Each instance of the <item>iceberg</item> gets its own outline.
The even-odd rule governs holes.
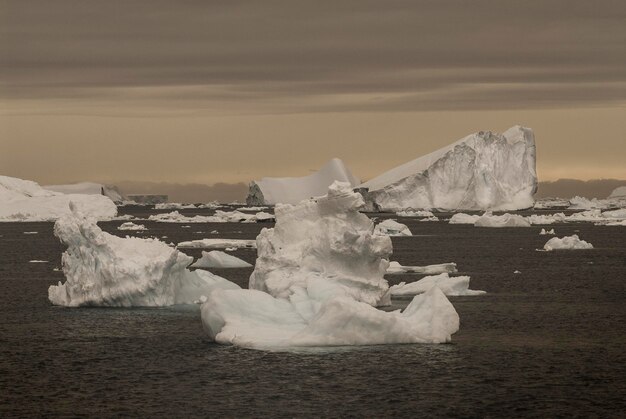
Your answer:
[[[608,197],[610,199],[617,198],[626,199],[626,186],[621,186],[616,188],[615,188]]]
[[[415,273],[431,275],[439,274],[444,273],[457,273],[457,267],[456,263],[448,263],[431,265],[421,266],[404,266],[399,263],[395,261],[391,261],[386,271],[388,275],[392,274]]]
[[[65,194],[77,194],[98,195],[102,195],[107,197],[117,204],[121,204],[126,201],[126,199],[117,187],[112,185],[107,185],[91,182],[79,182],[81,183],[58,185],[46,185],[42,187],[48,190]]]
[[[48,296],[52,304],[71,307],[84,306],[128,307],[135,306],[168,306],[178,304],[192,304],[203,296],[207,296],[216,289],[240,289],[237,285],[207,271],[200,270],[192,272],[185,269],[194,259],[155,239],[146,239],[130,237],[122,238],[103,232],[97,225],[95,219],[83,216],[73,204],[72,213],[58,219],[54,227],[54,234],[69,247],[62,255],[62,267],[67,281],[49,287]]]
[[[144,231],[148,229],[143,225],[136,224],[132,222],[126,222],[117,227],[117,230],[126,231]]]
[[[392,169],[358,186],[369,199],[380,209],[396,211],[408,208],[459,210],[518,210],[532,207],[534,203],[533,195],[537,188],[537,178],[535,165],[536,155],[534,135],[532,129],[519,126],[515,126],[501,134],[481,131],[470,135],[448,146]]]
[[[53,221],[70,213],[70,201],[83,213],[99,219],[111,219],[117,215],[117,207],[110,199],[103,195],[77,194],[66,194],[45,189],[35,182],[0,175],[0,221],[14,222],[19,221]]]
[[[531,223],[525,218],[519,215],[511,214],[506,213],[502,215],[492,215],[491,213],[487,212],[476,220],[474,224],[475,227],[488,227],[492,228],[513,227],[530,227]]]
[[[554,235],[556,234],[554,230],[555,229],[548,230],[544,230],[546,229],[542,228],[539,234],[542,235]]]
[[[427,276],[415,282],[410,283],[402,282],[389,288],[392,296],[410,296],[428,292],[434,286],[440,289],[446,296],[471,296],[485,294],[485,291],[469,289],[470,276],[466,276],[450,277],[448,273],[442,273],[438,275]]]
[[[225,223],[229,222],[233,223],[240,222],[246,223],[261,222],[269,222],[274,220],[274,215],[264,212],[258,212],[255,214],[248,214],[238,211],[225,211],[217,210],[214,215],[206,216],[197,215],[195,216],[187,216],[180,214],[177,210],[169,213],[157,214],[149,216],[148,220],[166,223]]]
[[[559,250],[567,250],[588,249],[592,249],[593,245],[592,244],[580,239],[578,235],[574,235],[570,236],[565,236],[562,238],[555,237],[550,239],[544,246],[544,250],[548,251]]]
[[[200,259],[193,263],[190,267],[201,268],[243,268],[252,267],[252,265],[241,259],[220,251],[213,251],[207,252],[203,251]]]
[[[399,236],[412,236],[412,233],[408,227],[404,224],[394,221],[396,220],[387,219],[376,225],[374,233],[378,235]]]
[[[303,200],[324,195],[331,184],[336,181],[347,182],[354,188],[361,182],[353,176],[342,160],[335,158],[326,163],[319,171],[307,176],[301,177],[272,178],[268,177],[251,182],[249,186],[249,193],[246,201],[248,205],[262,206],[263,205],[274,205],[279,203],[288,204],[296,204]]]
[[[303,201],[297,205],[277,205],[275,211],[277,223],[273,229],[264,228],[257,238],[258,255],[255,269],[250,278],[248,290],[215,290],[202,306],[201,315],[203,326],[208,335],[217,342],[255,348],[274,348],[298,346],[361,345],[400,343],[437,343],[448,342],[459,327],[459,317],[454,308],[440,289],[435,287],[414,298],[404,311],[385,312],[373,307],[389,302],[388,285],[383,277],[389,264],[387,260],[392,250],[390,236],[374,235],[372,221],[358,210],[365,205],[361,195],[352,191],[350,183],[335,182],[329,187],[327,196]]]
[[[214,249],[237,248],[256,248],[256,240],[232,239],[202,239],[198,240],[186,241],[178,243],[177,248],[193,248]]]

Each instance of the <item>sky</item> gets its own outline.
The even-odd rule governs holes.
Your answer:
[[[484,1],[238,1],[78,0],[36,1],[0,1],[0,174],[35,180],[43,184],[88,180],[102,182],[239,183],[266,176],[303,176],[335,157],[343,159],[354,174],[364,180],[479,130],[503,131],[517,123],[535,129],[539,180],[626,178],[626,1]]]

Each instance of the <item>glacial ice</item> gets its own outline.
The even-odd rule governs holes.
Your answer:
[[[380,223],[375,226],[374,233],[378,235],[399,236],[412,236],[412,233],[408,227],[404,224],[394,221],[396,220],[386,219]]]
[[[122,238],[103,232],[97,225],[95,219],[84,217],[73,204],[71,213],[58,219],[54,227],[54,234],[69,247],[63,254],[62,263],[66,281],[49,287],[48,293],[49,299],[54,305],[69,306],[99,306],[120,307],[143,306],[167,306],[177,304],[191,304],[202,296],[206,296],[216,289],[240,289],[237,285],[209,272],[200,270],[191,272],[186,268],[194,259],[155,239],[145,239],[132,237]]]
[[[434,275],[444,273],[457,273],[457,267],[456,263],[448,263],[431,265],[421,266],[404,266],[399,263],[395,261],[391,261],[386,271],[386,275],[394,274],[413,273],[417,273],[429,275]]]
[[[246,201],[248,205],[274,205],[279,203],[288,204],[296,204],[303,200],[324,195],[331,184],[336,181],[347,182],[354,188],[361,183],[351,173],[342,160],[335,158],[327,163],[318,171],[307,176],[301,177],[270,178],[268,177],[251,182],[249,188],[249,193]]]
[[[431,211],[423,210],[418,210],[409,209],[405,210],[396,212],[396,215],[402,217],[434,217],[434,215]]]
[[[580,239],[577,234],[570,236],[565,236],[562,238],[555,237],[550,239],[544,246],[544,250],[548,251],[559,250],[591,249],[594,248],[592,244]]]
[[[555,235],[555,233],[554,229],[548,230],[546,230],[542,228],[539,234],[542,235]]]
[[[166,223],[234,223],[240,222],[247,223],[274,221],[274,215],[264,212],[259,212],[255,214],[248,214],[238,211],[225,211],[217,210],[214,215],[206,216],[199,215],[191,216],[185,216],[176,211],[168,213],[158,214],[151,215],[148,220]]]
[[[101,195],[77,194],[66,194],[45,189],[35,182],[0,175],[0,222],[33,221],[53,221],[65,215],[70,213],[69,205],[72,201],[75,206],[79,207],[81,212],[100,219],[110,219],[117,214],[117,207],[108,197]]]
[[[136,224],[132,222],[126,222],[117,227],[117,230],[126,231],[144,231],[148,229],[143,225]]]
[[[469,224],[473,225],[480,217],[480,215],[471,215],[463,213],[456,213],[450,218],[449,223],[450,224]]]
[[[215,290],[202,306],[201,314],[203,326],[210,337],[219,343],[259,348],[302,346],[357,345],[401,343],[440,343],[449,341],[459,326],[458,314],[439,288],[433,287],[425,293],[415,297],[404,311],[385,312],[372,307],[389,300],[388,285],[383,277],[389,264],[387,260],[392,250],[390,237],[373,235],[373,222],[358,211],[364,204],[362,197],[352,191],[349,183],[336,182],[329,187],[327,196],[303,201],[297,205],[277,205],[275,211],[277,223],[273,229],[263,229],[257,238],[258,257],[248,290]]]
[[[481,131],[470,135],[446,147],[397,167],[359,186],[366,189],[366,200],[371,200],[382,210],[401,210],[409,207],[426,209],[435,208],[450,210],[514,210],[532,207],[534,203],[533,196],[537,186],[537,177],[535,167],[535,143],[533,131],[529,128],[514,126],[502,134]]]
[[[470,277],[466,276],[450,277],[448,273],[442,273],[438,275],[427,276],[415,282],[409,283],[404,282],[390,287],[390,292],[392,296],[404,296],[421,294],[426,292],[435,286],[441,290],[446,296],[469,296],[485,294],[485,291],[475,290],[469,290]]]
[[[179,248],[191,248],[214,249],[237,248],[256,248],[256,240],[232,239],[199,239],[201,240],[196,240],[180,242],[177,246]]]
[[[43,186],[44,189],[65,194],[76,194],[99,195],[103,195],[107,197],[117,204],[121,204],[126,201],[126,199],[115,185],[107,185],[91,182],[79,182],[81,183],[54,185],[47,185]]]
[[[611,193],[608,198],[610,199],[615,198],[626,198],[626,186],[622,186],[615,188]]]
[[[252,265],[241,259],[221,251],[214,250],[209,252],[203,251],[200,259],[193,263],[190,267],[201,268],[241,268],[252,267]]]
[[[513,227],[530,227],[531,225],[529,221],[523,217],[519,215],[511,214],[506,213],[502,215],[493,215],[490,213],[486,213],[478,218],[474,224],[475,227],[488,227],[492,228]]]

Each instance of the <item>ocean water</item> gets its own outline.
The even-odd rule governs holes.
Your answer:
[[[446,345],[396,345],[361,347],[310,348],[283,352],[257,351],[213,344],[202,330],[197,307],[147,309],[63,308],[49,305],[46,288],[64,278],[59,269],[63,247],[52,234],[52,223],[0,223],[0,416],[22,416],[342,416],[478,416],[482,417],[561,416],[623,417],[626,407],[626,290],[626,228],[580,224],[552,225],[559,236],[576,234],[596,247],[589,251],[537,252],[550,237],[537,234],[542,227],[495,229],[402,219],[417,236],[394,238],[394,259],[403,264],[457,263],[460,273],[472,276],[471,288],[488,291],[484,296],[450,298],[461,318],[461,329]],[[209,237],[254,238],[266,224],[191,224],[191,229],[172,224],[145,222],[147,233],[116,231],[117,222],[100,223],[112,234],[162,237],[173,242]],[[245,287],[251,269],[213,270]],[[232,254],[254,263],[255,251],[242,248]],[[420,275],[388,276],[390,283],[420,279]],[[126,212],[144,216],[156,211],[126,207]],[[394,308],[403,308],[409,300],[394,300]],[[209,210],[184,210],[180,212],[208,214]],[[184,250],[197,257],[201,250]],[[36,259],[47,263],[29,263]]]

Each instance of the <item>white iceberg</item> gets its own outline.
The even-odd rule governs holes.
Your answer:
[[[626,186],[621,186],[616,188],[611,192],[611,193],[608,198],[610,199],[615,198],[622,198],[626,199]]]
[[[502,215],[493,215],[490,213],[486,213],[475,221],[474,226],[477,227],[488,227],[492,228],[513,227],[530,227],[531,225],[529,221],[523,217],[519,215],[512,214],[506,213]]]
[[[426,217],[430,218],[435,217],[433,213],[431,211],[423,210],[418,210],[409,209],[405,210],[396,212],[396,215],[402,217]]]
[[[375,226],[374,233],[378,235],[399,236],[412,236],[412,233],[408,227],[404,224],[395,221],[395,220],[388,219],[383,221]]]
[[[102,195],[76,194],[66,194],[45,189],[35,182],[0,175],[0,221],[14,222],[19,221],[53,221],[70,213],[69,205],[71,201],[83,213],[99,219],[111,219],[117,215],[117,207],[110,199]]]
[[[537,200],[534,205],[533,209],[543,209],[562,208],[560,209],[569,208],[570,204],[569,200],[561,198],[555,198],[549,197],[547,198],[542,198]]]
[[[562,238],[555,237],[550,239],[544,246],[544,250],[548,251],[559,250],[567,250],[588,249],[592,249],[593,245],[583,240],[579,239],[578,235],[574,235],[570,236],[565,236]]]
[[[480,217],[480,215],[471,215],[463,213],[456,213],[450,218],[449,223],[450,224],[469,224],[473,225]]]
[[[248,214],[238,211],[225,211],[217,210],[214,215],[206,216],[199,215],[191,216],[185,216],[176,211],[168,213],[156,214],[149,216],[148,220],[166,223],[233,223],[242,222],[246,223],[261,222],[268,222],[274,220],[274,215],[264,212],[259,212],[255,214]]]
[[[542,228],[539,234],[542,235],[555,235],[555,233],[554,229],[548,230],[546,230]]]
[[[251,182],[249,188],[249,194],[246,200],[248,205],[274,205],[279,203],[288,204],[296,204],[303,200],[324,195],[327,191],[329,186],[335,181],[348,182],[350,186],[355,187],[360,184],[359,180],[353,176],[342,160],[335,158],[327,163],[318,171],[307,176],[301,177],[272,178],[268,177]]]
[[[132,222],[126,222],[117,227],[117,230],[126,231],[144,231],[148,229],[143,225],[137,224],[136,224]]]
[[[81,183],[54,185],[47,185],[43,186],[44,189],[65,194],[77,194],[98,195],[102,195],[107,197],[117,204],[121,204],[126,201],[126,199],[117,187],[112,185],[107,185],[91,182],[79,182]]]
[[[429,275],[434,275],[442,273],[457,273],[457,267],[456,263],[448,263],[431,265],[421,266],[404,266],[399,263],[395,261],[391,261],[386,271],[386,274],[393,274],[416,273],[424,274]]]
[[[50,287],[48,291],[49,300],[55,305],[68,306],[97,306],[120,307],[143,306],[167,306],[177,304],[192,304],[202,296],[207,296],[215,289],[240,289],[237,285],[209,272],[200,270],[191,272],[186,268],[194,259],[155,239],[146,239],[129,237],[121,238],[102,231],[97,225],[94,219],[83,217],[73,205],[72,213],[57,220],[54,227],[55,235],[69,247],[62,257],[63,271],[67,281]]]
[[[241,268],[252,267],[252,265],[241,259],[223,252],[215,250],[208,252],[202,251],[202,257],[192,264],[190,267],[201,268]]]
[[[256,248],[256,240],[231,239],[202,239],[198,240],[186,241],[178,243],[177,248],[191,248],[214,249],[237,248]]]
[[[159,203],[155,204],[154,209],[158,210],[185,209],[194,209],[197,207],[193,204],[173,203]]]
[[[362,197],[352,191],[350,184],[337,182],[330,186],[327,196],[301,202],[297,205],[278,205],[275,210],[277,222],[275,228],[262,230],[257,239],[258,255],[255,269],[250,279],[249,290],[226,291],[216,290],[202,307],[202,323],[209,336],[217,342],[256,348],[300,346],[365,345],[400,343],[440,343],[449,341],[459,326],[458,314],[439,288],[434,287],[423,295],[415,297],[404,311],[385,312],[372,307],[388,300],[388,285],[383,276],[388,266],[387,260],[392,250],[390,237],[373,235],[373,222],[358,211],[364,204]]]
[[[448,273],[442,273],[438,275],[427,276],[415,282],[409,283],[404,282],[390,287],[390,292],[392,296],[411,296],[427,292],[435,286],[441,290],[446,296],[471,296],[485,294],[485,291],[473,290],[469,290],[470,277],[466,276],[450,277]]]
[[[535,143],[533,131],[529,128],[514,126],[502,134],[481,131],[470,135],[448,146],[395,168],[361,185],[366,191],[367,199],[372,201],[382,210],[401,210],[407,208],[437,208],[449,210],[514,210],[532,207],[534,203],[533,195],[537,187],[537,178],[535,166]]]

